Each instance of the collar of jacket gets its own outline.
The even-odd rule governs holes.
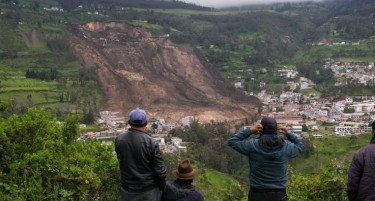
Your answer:
[[[128,131],[136,131],[144,133],[147,135],[151,136],[149,133],[144,130],[139,129],[135,128],[129,128]]]

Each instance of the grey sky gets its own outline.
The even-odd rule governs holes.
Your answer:
[[[194,3],[198,5],[204,6],[215,7],[236,6],[251,4],[262,3],[266,3],[285,2],[291,2],[308,1],[312,1],[310,0],[182,0],[189,3]],[[320,0],[311,0],[314,1],[322,1]]]

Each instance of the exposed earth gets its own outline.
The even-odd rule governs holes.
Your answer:
[[[206,62],[200,53],[189,47],[179,47],[170,41],[167,36],[161,37],[155,37],[148,31],[141,27],[136,27],[123,23],[106,23],[92,22],[85,25],[70,25],[70,44],[73,52],[86,68],[96,68],[101,84],[106,95],[108,110],[117,111],[126,119],[129,111],[136,107],[144,108],[150,117],[160,117],[178,122],[185,116],[193,116],[201,122],[218,121],[243,121],[252,122],[259,113],[262,103],[255,97],[247,96],[225,81],[215,69]]]

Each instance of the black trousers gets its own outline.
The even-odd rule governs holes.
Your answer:
[[[248,201],[287,201],[287,197],[286,190],[284,189],[250,189],[248,196]]]

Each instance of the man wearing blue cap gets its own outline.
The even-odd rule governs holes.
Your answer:
[[[249,173],[250,189],[248,196],[248,201],[286,201],[287,199],[286,189],[288,180],[288,160],[302,154],[304,150],[304,146],[302,142],[284,126],[278,126],[275,118],[265,117],[261,120],[261,124],[258,124],[251,128],[247,128],[233,135],[228,141],[229,146],[240,153],[248,157],[250,169]],[[248,139],[251,134],[260,134],[260,138],[254,138]],[[278,134],[278,130],[285,138]]]
[[[121,201],[159,201],[166,184],[166,171],[165,166],[158,143],[146,132],[147,119],[145,110],[137,108],[130,112],[128,122],[131,128],[125,133],[118,135],[115,140],[115,150],[119,161],[121,176]]]

